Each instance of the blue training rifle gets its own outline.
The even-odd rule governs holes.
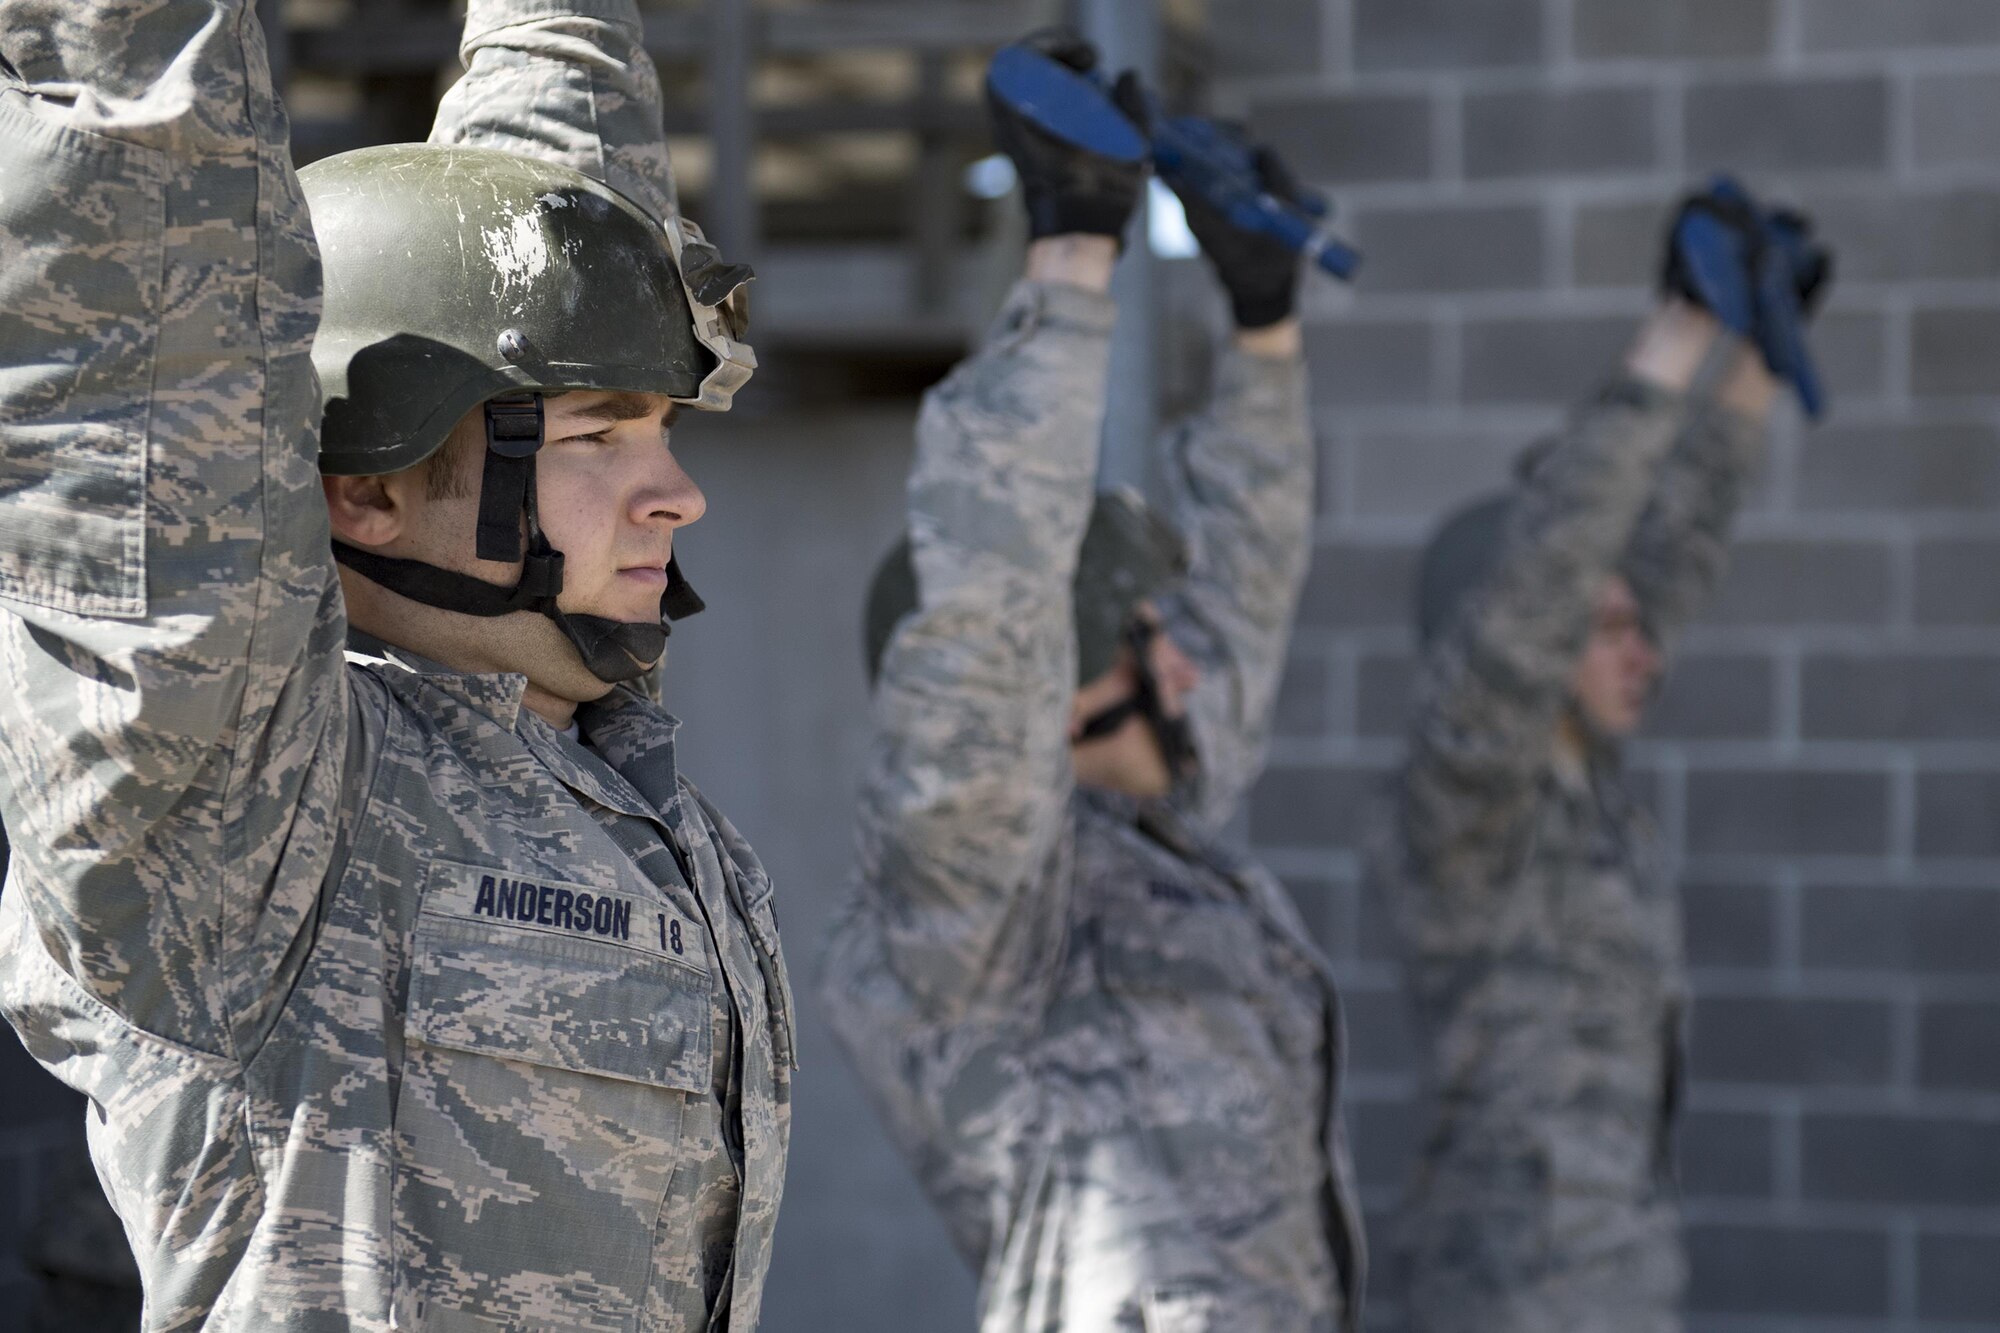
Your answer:
[[[1335,236],[1327,225],[1332,209],[1324,196],[1304,189],[1286,198],[1269,192],[1260,179],[1251,148],[1210,119],[1196,116],[1168,116],[1149,93],[1150,143],[1128,115],[1117,106],[1106,83],[1020,44],[1002,48],[988,70],[988,89],[1032,123],[1054,137],[1082,149],[1121,161],[1137,161],[1149,153],[1158,176],[1178,194],[1199,198],[1238,229],[1270,235],[1332,276],[1349,279],[1362,260],[1358,251]]]
[[[1740,210],[1759,233],[1754,242],[1724,219],[1705,209],[1689,209],[1677,220],[1673,242],[1680,251],[1691,283],[1700,298],[1724,326],[1755,343],[1772,373],[1792,386],[1809,418],[1819,418],[1824,408],[1824,392],[1804,337],[1805,316],[1795,284],[1795,270],[1804,258],[1807,240],[1795,218],[1760,209],[1739,183],[1727,176],[1717,176],[1710,184],[1711,196]]]

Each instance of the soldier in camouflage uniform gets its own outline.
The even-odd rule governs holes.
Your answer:
[[[909,490],[910,587],[898,599],[893,556],[873,597],[876,739],[861,791],[859,884],[824,957],[822,993],[836,1031],[962,1253],[980,1271],[982,1332],[1317,1333],[1358,1326],[1364,1255],[1339,1110],[1341,1015],[1326,963],[1276,879],[1215,841],[1261,767],[1271,709],[1309,549],[1314,458],[1293,300],[1297,261],[1189,202],[1194,223],[1234,300],[1240,330],[1221,362],[1213,404],[1165,439],[1177,523],[1193,559],[1167,587],[1172,545],[1131,499],[1092,499],[1114,312],[1105,285],[1144,167],[1086,160],[996,108],[999,135],[1020,166],[1035,236],[1026,270],[981,348],[925,398]],[[1085,64],[1086,48],[1054,42],[1063,59]],[[1197,763],[1181,763],[1186,727]]]
[[[1650,818],[1622,781],[1618,742],[1638,725],[1666,647],[1720,575],[1737,504],[1762,451],[1776,382],[1756,354],[1697,305],[1675,298],[1643,327],[1622,373],[1523,459],[1511,494],[1470,506],[1442,528],[1422,563],[1418,621],[1425,645],[1407,757],[1370,871],[1398,926],[1410,994],[1428,1050],[1430,1121],[1404,1217],[1412,1328],[1423,1333],[1669,1333],[1677,1328],[1685,1273],[1670,1171],[1670,1136],[1681,1079],[1680,1036],[1685,1005],[1679,900]]]
[[[88,1097],[92,1154],[144,1273],[148,1330],[692,1330],[755,1327],[787,1154],[793,1020],[767,879],[741,839],[675,769],[675,724],[628,680],[663,649],[673,531],[700,516],[703,498],[667,448],[673,401],[723,402],[747,359],[715,321],[730,275],[675,222],[657,86],[632,0],[470,0],[462,79],[440,112],[435,142],[315,165],[302,192],[249,0],[0,0],[0,802],[15,854],[0,912],[0,1007],[38,1060]],[[414,227],[409,245],[368,249],[399,220]]]

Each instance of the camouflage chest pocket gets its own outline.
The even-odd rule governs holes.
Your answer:
[[[63,107],[35,98],[0,69],[0,182],[0,250],[8,260],[0,270],[0,597],[83,615],[134,618],[146,614],[145,507],[147,440],[161,313],[168,162],[156,151],[74,129],[62,122]]]
[[[621,1330],[635,1317],[652,1274],[656,1232],[679,1168],[691,1155],[719,1150],[694,1104],[712,1089],[712,961],[690,923],[650,897],[445,865],[433,865],[411,951],[403,1076],[396,1109],[396,1216],[400,1289],[431,1328],[449,1312],[505,1312],[501,1325]]]

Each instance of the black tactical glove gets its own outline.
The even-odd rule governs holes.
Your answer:
[[[1113,158],[1063,140],[1031,121],[1021,108],[998,93],[989,77],[986,91],[996,144],[1014,163],[1023,187],[1032,240],[1060,234],[1104,235],[1119,241],[1144,188],[1151,162],[1143,154],[1134,161]],[[1081,75],[1091,75],[1100,60],[1094,47],[1071,29],[1053,28],[1032,33],[1018,44]],[[1133,85],[1135,76],[1129,70],[1117,81],[1120,89]]]
[[[1235,323],[1239,329],[1260,329],[1285,319],[1294,312],[1300,268],[1300,256],[1283,242],[1264,232],[1246,230],[1233,224],[1204,198],[1191,191],[1180,196],[1191,229],[1229,295]],[[1308,195],[1278,157],[1260,145],[1249,150],[1261,186],[1271,195],[1293,203]],[[1241,143],[1246,138],[1241,126],[1226,123],[1219,127]]]

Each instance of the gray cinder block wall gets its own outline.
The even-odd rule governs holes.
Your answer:
[[[1358,895],[1353,857],[1371,784],[1393,759],[1411,642],[1405,622],[1412,553],[1438,512],[1499,479],[1510,456],[1608,365],[1646,298],[1658,224],[1684,182],[1727,163],[1815,208],[1842,245],[1842,285],[1816,336],[1836,409],[1810,436],[1788,427],[1746,525],[1729,586],[1690,642],[1637,759],[1688,871],[1689,934],[1698,988],[1693,1109],[1683,1141],[1700,1333],[1963,1333],[2000,1324],[2000,717],[2000,0],[1217,0],[1209,9],[1228,77],[1218,90],[1335,192],[1371,257],[1358,291],[1316,285],[1309,313],[1324,464],[1322,532],[1271,774],[1256,795],[1248,830],[1288,879],[1342,970],[1354,1043],[1350,1109],[1380,1249],[1408,1156],[1409,1053],[1381,914]],[[676,633],[668,685],[688,770],[758,845],[776,878],[801,998],[851,861],[851,783],[866,740],[857,612],[868,571],[898,530],[912,406],[686,421],[682,454],[712,503],[684,545],[711,610]],[[972,1287],[806,1001],[794,1156],[764,1323],[773,1333],[969,1329]],[[20,1308],[18,1244],[33,1192],[73,1142],[80,1109],[6,1037],[0,1050],[0,1331]],[[1395,1329],[1397,1293],[1384,1265],[1370,1328]]]
[[[1689,638],[1635,760],[1684,868],[1695,989],[1692,1104],[1682,1143],[1697,1328],[1714,1330],[1957,1329],[2000,1327],[2000,5],[1980,0],[1240,0],[1215,12],[1230,33],[1225,97],[1335,197],[1369,264],[1353,292],[1317,288],[1309,334],[1323,458],[1321,535],[1271,768],[1249,814],[1254,844],[1290,881],[1340,963],[1355,1047],[1350,1113],[1380,1249],[1409,1160],[1411,1056],[1383,915],[1358,889],[1356,857],[1372,783],[1395,759],[1410,667],[1409,579],[1416,548],[1441,511],[1498,481],[1512,454],[1611,364],[1647,298],[1661,224],[1682,186],[1721,166],[1813,210],[1840,251],[1839,288],[1814,337],[1835,406],[1817,429],[1785,421],[1720,597]],[[1398,1290],[1385,1264],[1375,1327],[1394,1328]]]

